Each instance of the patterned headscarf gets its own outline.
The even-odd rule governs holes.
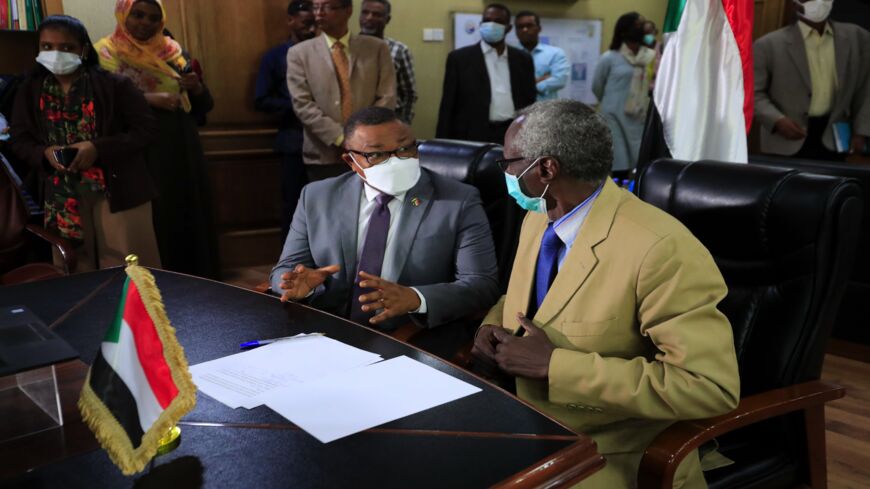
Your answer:
[[[117,25],[113,33],[97,42],[95,46],[100,58],[100,64],[104,69],[130,77],[143,92],[158,92],[181,93],[184,111],[190,112],[190,104],[187,94],[181,90],[178,81],[188,64],[181,47],[175,40],[162,34],[166,21],[166,12],[161,0],[146,0],[161,7],[162,19],[156,34],[146,41],[139,41],[130,33],[126,26],[126,21],[134,5],[142,0],[117,0],[115,11]]]
[[[166,12],[160,0],[148,0],[160,7],[162,15],[161,22],[156,34],[148,40],[143,42],[136,39],[128,30],[126,26],[126,21],[135,3],[143,0],[118,0],[115,9],[115,17],[118,22],[114,32],[109,38],[118,55],[142,67],[162,72],[170,76],[177,77],[177,72],[167,64],[172,64],[179,68],[183,68],[184,63],[181,46],[174,40],[164,35],[163,31],[166,21]],[[178,66],[178,60],[183,64]]]

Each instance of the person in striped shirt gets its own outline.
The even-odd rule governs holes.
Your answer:
[[[397,100],[396,113],[403,122],[411,125],[414,115],[414,105],[418,98],[417,94],[412,55],[408,46],[401,42],[384,36],[385,28],[391,18],[391,3],[387,0],[364,0],[361,7],[360,22],[361,34],[377,37],[388,43],[396,74]]]

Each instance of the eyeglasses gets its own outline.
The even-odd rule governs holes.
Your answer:
[[[325,3],[323,4],[311,4],[311,11],[314,13],[320,12],[329,13],[346,7],[334,4]]]
[[[511,163],[530,159],[526,157],[516,157],[518,158],[502,159],[496,160],[495,162],[503,172],[507,172],[507,169]]]
[[[402,160],[418,157],[418,143],[414,141],[411,145],[402,147],[389,151],[363,152],[350,149],[346,150],[350,153],[356,154],[364,157],[369,165],[376,165],[387,160],[392,156],[394,156]]]

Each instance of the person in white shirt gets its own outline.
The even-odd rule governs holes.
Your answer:
[[[505,43],[505,36],[512,29],[510,9],[501,4],[490,4],[484,11],[480,26],[481,43],[454,50],[448,55],[436,134],[440,138],[488,142],[502,144],[505,132],[519,110],[535,102],[537,96],[534,65],[530,56],[522,50],[509,46]]]

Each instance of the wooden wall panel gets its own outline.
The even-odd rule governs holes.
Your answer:
[[[279,156],[270,152],[240,151],[234,152],[207,151],[210,184],[212,195],[212,210],[217,229],[221,266],[222,270],[274,263],[280,255],[282,240],[280,233],[280,167]]]
[[[64,13],[63,6],[63,0],[42,0],[43,12],[47,15],[56,15]]]
[[[166,27],[171,31],[173,35],[181,44],[183,48],[189,50],[188,41],[185,35],[187,29],[182,12],[182,7],[186,0],[168,0],[163,2],[167,18]]]
[[[790,11],[788,4],[793,0],[755,0],[755,13],[753,33],[753,39],[757,39],[765,34],[778,29],[786,24],[790,20],[787,18]]]
[[[215,99],[215,108],[209,115],[209,126],[248,125],[269,126],[272,120],[253,110],[253,94],[255,80],[261,57],[269,48],[282,42],[287,38],[286,19],[286,0],[270,0],[241,2],[226,0],[165,0],[170,28],[180,40],[184,39],[185,47],[203,66],[206,81]]]

